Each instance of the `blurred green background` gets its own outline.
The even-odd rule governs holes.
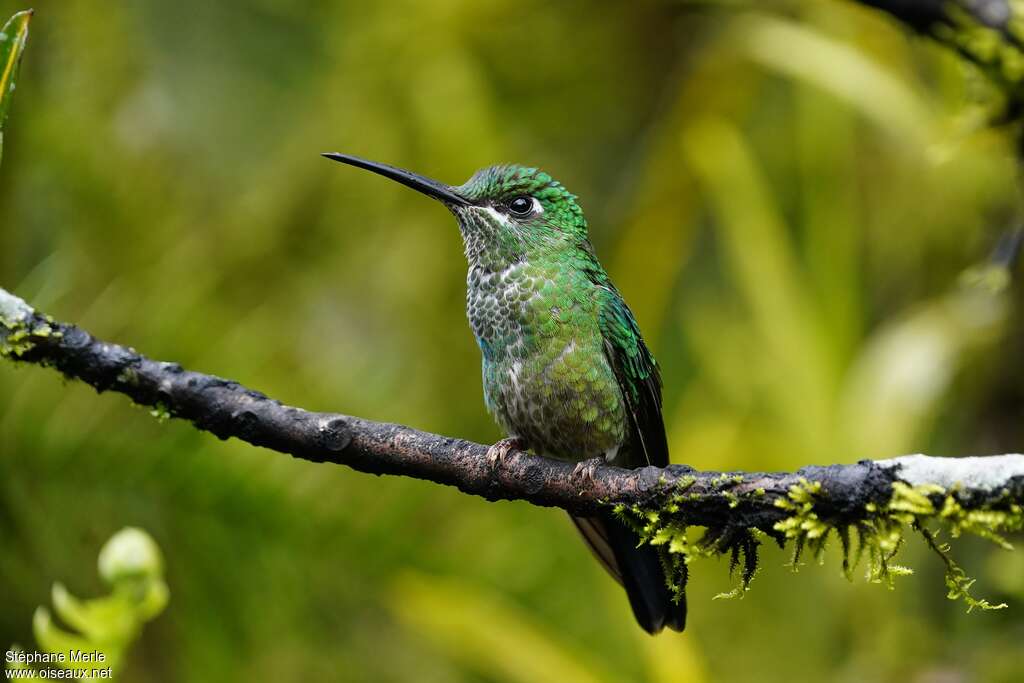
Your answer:
[[[920,451],[949,456],[1021,450],[1024,377],[1019,289],[1000,297],[958,287],[960,273],[983,258],[1017,205],[1012,140],[979,126],[987,85],[944,50],[911,37],[885,16],[839,1],[766,2],[750,13],[734,3],[463,0],[295,3],[278,0],[102,3],[64,0],[38,3],[0,166],[0,282],[44,311],[160,359],[235,379],[291,404],[391,421],[487,443],[501,436],[482,406],[478,352],[463,315],[465,265],[455,224],[443,208],[397,185],[324,160],[317,153],[338,150],[398,164],[457,184],[480,166],[507,160],[543,166],[581,197],[598,253],[632,308],[664,369],[666,418],[674,460],[703,468],[781,469]],[[1011,603],[1007,611],[970,614],[944,597],[941,563],[914,539],[900,560],[918,570],[895,589],[842,579],[836,554],[791,574],[788,553],[766,547],[762,571],[744,600],[710,601],[731,586],[726,562],[702,561],[691,566],[689,630],[650,639],[634,625],[625,597],[590,556],[563,514],[518,503],[487,503],[435,485],[306,463],[205,434],[38,369],[0,363],[0,643],[31,645],[30,617],[56,579],[81,596],[103,592],[93,564],[100,544],[125,524],[150,530],[165,552],[172,601],[130,654],[125,681],[710,682],[785,681],[1016,682],[1024,677],[1024,557],[966,538],[953,547],[983,597]],[[3,18],[25,6],[0,0]]]

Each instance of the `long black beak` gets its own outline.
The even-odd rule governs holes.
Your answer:
[[[467,206],[471,203],[461,196],[450,186],[407,170],[345,154],[337,153],[323,153],[322,156],[343,163],[370,171],[388,178],[436,199],[450,206]]]

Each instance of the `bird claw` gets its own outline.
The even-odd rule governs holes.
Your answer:
[[[606,462],[603,457],[599,456],[578,462],[574,468],[572,476],[580,479],[585,483],[592,484],[594,481],[594,475],[597,468]]]
[[[517,437],[510,437],[501,440],[489,447],[487,453],[487,460],[490,467],[494,470],[500,464],[504,465],[507,459],[509,453],[513,450],[525,450],[525,444],[521,438]]]

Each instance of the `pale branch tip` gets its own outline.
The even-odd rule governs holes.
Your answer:
[[[777,536],[776,525],[792,515],[785,505],[795,487],[815,486],[815,515],[834,526],[858,522],[872,506],[885,506],[893,496],[893,484],[901,481],[912,487],[932,485],[954,491],[959,501],[974,508],[993,506],[1009,509],[1024,502],[1024,455],[950,459],[919,455],[842,465],[811,466],[789,473],[696,471],[684,465],[628,470],[597,463],[587,467],[512,450],[505,459],[490,459],[487,446],[405,427],[341,414],[312,412],[286,405],[233,381],[184,369],[178,364],[151,360],[130,348],[98,340],[74,325],[58,322],[38,312],[16,296],[0,289],[0,353],[12,361],[53,367],[68,378],[83,381],[99,392],[112,391],[126,395],[135,403],[184,420],[223,439],[232,437],[312,462],[340,464],[365,473],[400,475],[447,485],[490,500],[510,499],[584,514],[615,503],[655,510],[669,504],[681,505],[688,525],[753,529]]]

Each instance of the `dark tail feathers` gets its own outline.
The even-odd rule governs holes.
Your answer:
[[[572,517],[573,521],[594,553],[611,575],[624,586],[637,622],[649,633],[656,634],[666,627],[679,632],[684,631],[687,611],[685,596],[677,603],[673,601],[657,550],[649,544],[637,547],[638,539],[636,534],[610,512],[593,517]]]

